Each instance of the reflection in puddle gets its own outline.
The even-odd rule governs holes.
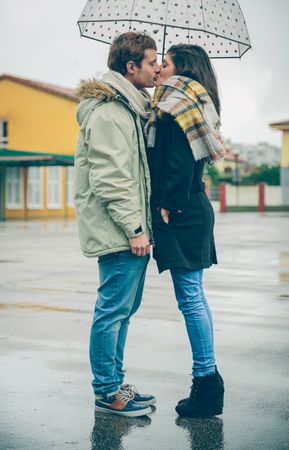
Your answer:
[[[175,420],[176,425],[184,429],[188,432],[188,437],[192,450],[223,450],[224,448],[223,421],[216,417],[205,419],[188,419],[179,417]]]
[[[91,450],[124,450],[122,439],[126,436],[133,430],[140,427],[145,427],[151,425],[151,420],[149,417],[145,416],[133,418],[134,417],[124,417],[99,413],[95,413],[95,423],[90,438],[92,447]]]
[[[279,272],[279,276],[280,282],[285,283],[289,283],[289,272]]]
[[[289,266],[289,253],[285,252],[281,252],[279,256],[279,264],[283,266]]]
[[[284,300],[285,298],[285,300],[289,299],[289,294],[281,294],[283,295],[279,295],[279,299]]]
[[[281,252],[279,256],[279,266],[284,266],[287,268],[289,265],[289,253],[285,252]],[[281,283],[289,283],[289,271],[280,271],[279,274],[279,279]]]
[[[0,303],[0,309],[32,309],[41,311],[45,311],[66,312],[79,312],[81,311],[69,308],[50,306],[42,304],[18,303],[11,303],[7,304],[3,303]]]

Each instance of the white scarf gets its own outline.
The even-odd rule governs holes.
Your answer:
[[[143,88],[144,89],[139,90],[128,80],[124,76],[117,72],[110,69],[106,74],[104,74],[101,81],[105,82],[114,88],[122,94],[129,102],[133,109],[142,119],[147,120],[150,112],[151,97],[147,90]]]

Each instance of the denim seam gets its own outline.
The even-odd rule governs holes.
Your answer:
[[[101,343],[100,362],[100,372],[102,378],[104,375],[104,363],[103,365],[104,357],[104,339],[105,331],[103,331],[101,337]],[[119,288],[119,275],[121,275],[121,271],[117,270],[115,276],[116,276],[116,280],[115,283],[112,297],[115,297],[117,292]],[[119,259],[119,254],[116,254],[115,256],[118,261]],[[107,318],[104,323],[107,324]]]

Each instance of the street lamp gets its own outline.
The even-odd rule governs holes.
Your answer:
[[[238,149],[234,149],[232,153],[233,153],[234,158],[235,162],[235,167],[233,171],[232,178],[233,185],[234,183],[236,187],[236,195],[237,205],[239,205],[239,186],[241,179],[239,165],[239,153]]]

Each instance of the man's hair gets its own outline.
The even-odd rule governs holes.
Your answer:
[[[156,50],[156,44],[154,39],[144,33],[130,32],[122,34],[115,38],[110,48],[108,59],[108,66],[110,69],[120,73],[124,76],[127,72],[127,63],[132,60],[139,68],[144,58],[145,50],[150,49]]]

